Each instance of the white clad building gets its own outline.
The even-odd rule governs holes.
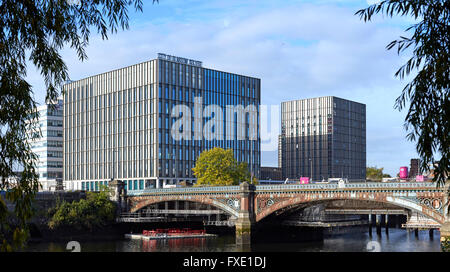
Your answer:
[[[37,107],[37,111],[39,112],[39,127],[42,133],[40,138],[37,138],[31,142],[32,150],[38,157],[37,170],[42,188],[39,190],[44,191],[51,191],[56,189],[58,181],[62,186],[63,178],[63,99],[58,99],[56,103],[52,107],[48,104]],[[65,186],[65,189],[73,189],[69,186]]]

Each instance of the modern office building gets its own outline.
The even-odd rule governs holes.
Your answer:
[[[258,178],[260,173],[260,144],[259,125],[260,79],[204,68],[201,62],[158,53],[158,58],[153,60],[108,72],[65,84],[64,109],[64,180],[73,183],[75,188],[85,190],[97,190],[113,178],[125,181],[127,190],[138,190],[150,187],[157,187],[195,181],[192,169],[199,154],[203,151],[214,147],[231,148],[238,161],[246,161],[249,165],[249,170]],[[229,114],[225,114],[226,105],[231,105]],[[225,112],[221,115],[217,107],[209,105],[217,105]],[[183,132],[181,138],[171,137]]]
[[[63,99],[58,99],[56,103],[39,106],[37,109],[39,116],[38,120],[41,133],[41,137],[34,140],[30,143],[33,151],[38,157],[37,167],[39,176],[39,181],[42,186],[41,190],[46,191],[56,190],[58,184],[60,189],[62,189],[63,173]]]
[[[283,102],[281,106],[281,135],[280,140],[283,178],[296,179],[303,177],[310,177],[314,180],[326,180],[330,178],[346,178],[350,180],[363,180],[366,176],[366,109],[364,104],[359,103],[335,97],[323,97]]]

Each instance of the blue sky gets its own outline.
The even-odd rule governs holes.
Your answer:
[[[75,80],[125,66],[153,59],[158,52],[204,61],[202,66],[262,78],[262,104],[278,105],[283,101],[331,95],[364,103],[367,108],[367,166],[385,167],[385,172],[396,176],[400,166],[409,166],[409,159],[417,156],[414,143],[406,141],[406,133],[403,127],[406,111],[400,112],[394,108],[394,102],[407,82],[394,78],[394,73],[407,59],[408,55],[398,56],[395,51],[386,51],[386,45],[401,35],[412,20],[407,18],[385,18],[378,16],[373,22],[365,23],[353,14],[358,10],[367,6],[375,0],[314,0],[307,1],[231,0],[225,1],[207,0],[161,0],[159,4],[154,4],[150,1],[144,1],[144,13],[130,13],[130,29],[110,36],[108,41],[103,41],[99,35],[93,34],[87,52],[89,59],[84,62],[78,60],[75,52],[69,48],[63,50],[62,54],[69,68],[70,77]],[[43,103],[45,96],[43,82],[38,72],[30,65],[28,78],[34,89],[36,101]],[[277,151],[262,153],[262,166],[277,166]]]

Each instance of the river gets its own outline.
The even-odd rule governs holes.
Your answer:
[[[383,229],[381,235],[377,235],[375,231],[371,237],[367,231],[350,231],[343,233],[330,233],[326,235],[322,241],[312,242],[254,242],[251,247],[251,251],[256,252],[275,252],[279,251],[286,252],[360,252],[373,251],[372,244],[382,252],[440,252],[440,239],[439,232],[436,230],[431,238],[428,231],[419,231],[418,238],[413,231],[409,232],[403,229],[390,229],[387,236]],[[232,252],[241,251],[235,244],[235,237],[231,234],[223,234],[213,238],[191,238],[143,241],[122,239],[113,241],[80,242],[81,252]],[[67,243],[45,242],[30,243],[25,250],[28,252],[62,252],[67,251],[66,248]],[[368,248],[368,243],[372,241]]]

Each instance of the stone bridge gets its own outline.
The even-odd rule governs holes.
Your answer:
[[[227,213],[235,220],[237,243],[250,243],[251,230],[253,226],[268,216],[272,214],[298,207],[339,200],[350,200],[363,203],[383,203],[390,207],[396,207],[420,214],[431,219],[441,225],[448,225],[448,197],[449,185],[437,188],[435,183],[426,182],[396,183],[374,183],[376,182],[337,184],[269,185],[252,185],[245,182],[238,186],[169,188],[165,189],[151,189],[129,192],[127,196],[127,207],[130,212],[136,212],[152,204],[170,201],[191,201],[211,205]],[[441,235],[449,232],[441,229]]]

